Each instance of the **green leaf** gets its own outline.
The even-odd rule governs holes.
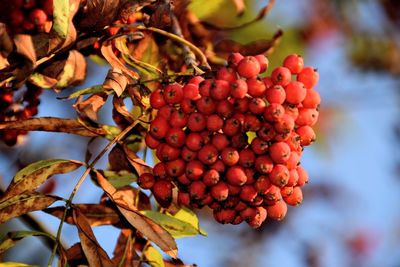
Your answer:
[[[64,99],[66,100],[79,97],[79,96],[84,95],[98,93],[105,91],[105,90],[103,87],[103,85],[97,85],[90,87],[77,91],[73,93],[68,96],[62,97],[58,97],[58,99]]]
[[[138,176],[128,171],[123,170],[119,171],[118,172],[114,171],[105,170],[103,173],[104,175],[111,184],[117,189],[127,185],[129,185],[134,182],[137,181]]]
[[[67,38],[68,33],[69,21],[69,17],[70,9],[69,0],[54,0],[53,3],[53,28],[54,30],[60,38],[65,39]]]
[[[0,263],[0,267],[40,267],[37,265],[31,265],[23,263],[15,262],[3,262],[5,263]]]
[[[57,79],[49,77],[39,73],[34,73],[29,77],[29,81],[37,86],[38,86],[44,89],[50,89],[54,87],[57,83]]]
[[[27,213],[32,211],[41,210],[48,207],[56,201],[61,199],[59,197],[53,196],[49,196],[34,192],[26,193],[15,196],[5,200],[0,203],[0,223],[3,223],[13,218]]]
[[[34,231],[15,231],[13,232],[8,232],[0,241],[0,254],[4,253],[4,252],[12,247],[20,240],[26,237],[37,236],[44,236],[49,238],[53,240],[56,238],[47,233]]]
[[[191,210],[185,207],[183,207],[174,215],[172,216],[175,218],[190,224],[191,225],[198,230],[201,235],[208,236],[208,233],[200,227],[198,218],[196,214]]]
[[[24,192],[30,192],[36,189],[50,177],[55,174],[67,173],[75,170],[85,163],[77,161],[72,160],[54,159],[47,159],[49,160],[44,160],[33,163],[18,172],[13,179],[2,198],[2,200],[15,196]]]
[[[154,211],[147,210],[145,211],[141,211],[145,216],[151,219],[155,222],[161,226],[167,231],[175,238],[180,238],[188,236],[194,236],[200,233],[198,227],[195,227],[191,224],[182,220],[178,219],[166,214],[161,213]]]
[[[115,126],[107,125],[103,125],[102,128],[106,133],[105,137],[109,140],[113,140],[119,133],[120,135],[121,129]]]
[[[153,267],[163,267],[165,266],[162,255],[157,249],[150,245],[146,247],[146,248],[143,252],[143,254],[148,264]]]

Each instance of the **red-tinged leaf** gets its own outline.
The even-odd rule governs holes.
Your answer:
[[[25,193],[12,197],[0,202],[0,223],[3,223],[13,218],[27,213],[33,211],[42,210],[46,208],[61,198],[54,196],[49,196],[34,192],[29,193]]]
[[[66,252],[67,260],[70,266],[88,265],[88,262],[84,254],[81,243],[80,242],[71,246]]]
[[[139,212],[137,207],[131,204],[129,199],[122,194],[117,194],[117,190],[98,172],[96,172],[98,182],[103,189],[107,194],[112,201],[116,204],[119,210],[129,223],[151,241],[155,243],[158,246],[166,253],[175,259],[177,256],[177,247],[174,238],[164,229],[159,225]]]
[[[105,205],[99,204],[75,204],[74,207],[78,208],[85,216],[90,226],[93,227],[104,225],[117,225],[120,221],[120,217],[116,210],[112,209],[112,208]],[[60,219],[62,218],[66,207],[58,206],[60,207],[54,207],[43,210],[43,211]],[[74,224],[75,222],[72,217],[71,212],[67,212],[66,222],[70,224]]]
[[[134,168],[137,172],[139,176],[144,173],[151,173],[152,171],[151,167],[146,164],[143,160],[136,155],[136,153],[131,150],[124,144],[123,147],[125,153],[129,162]]]
[[[85,100],[82,101],[78,98],[77,102],[73,105],[75,108],[83,118],[88,118],[91,120],[96,121],[97,119],[97,114],[106,102],[108,96],[106,93],[102,92],[101,93],[97,93],[90,96]]]
[[[0,201],[15,196],[24,192],[31,192],[35,190],[41,186],[45,181],[53,175],[57,174],[61,174],[71,172],[75,170],[85,164],[82,162],[72,160],[54,159],[49,159],[47,160],[42,160],[31,164],[27,166],[18,172],[14,177],[11,183],[4,194],[1,198]]]
[[[88,137],[103,136],[107,135],[108,133],[101,124],[99,128],[95,128],[84,125],[82,122],[76,120],[48,117],[42,117],[40,118],[34,118],[23,120],[13,121],[0,123],[0,130],[10,129],[14,130],[33,131],[63,132],[66,133],[79,135]]]
[[[38,73],[33,73],[28,79],[28,81],[37,86],[45,89],[49,89],[54,87],[57,83],[57,79],[51,77]]]
[[[121,96],[124,91],[125,90],[128,83],[128,79],[119,68],[114,68],[110,69],[103,84],[103,87],[107,89],[113,89],[115,92],[117,96]]]
[[[89,266],[108,267],[114,266],[113,265],[105,250],[100,246],[87,220],[83,213],[77,208],[73,208],[73,217],[78,229],[79,238],[80,238],[83,251],[88,261]]]
[[[132,235],[133,234],[131,229],[122,229],[122,230],[119,237],[113,254],[114,256],[112,260],[115,266],[126,267],[139,267],[140,265],[140,258],[137,254],[134,247],[134,241]]]

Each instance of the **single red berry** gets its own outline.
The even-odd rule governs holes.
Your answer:
[[[292,55],[289,55],[284,59],[283,66],[287,68],[291,71],[292,74],[297,74],[301,72],[304,66],[304,62],[303,58],[299,55],[295,54],[290,54]]]
[[[155,178],[154,178],[153,174],[149,173],[144,173],[140,175],[138,179],[138,184],[141,188],[146,189],[151,189],[153,186],[155,182]]]
[[[165,138],[167,143],[172,146],[176,147],[180,147],[184,145],[185,143],[185,136],[186,138],[184,131],[180,128],[172,127],[174,128],[170,128],[167,133]]]
[[[192,181],[185,175],[187,174],[182,174],[181,176],[177,177],[177,181],[182,185],[188,186],[186,185],[189,185]]]
[[[206,115],[210,115],[214,113],[216,108],[216,105],[213,100],[209,97],[202,97],[196,101],[196,106],[198,111],[203,114]]]
[[[261,123],[260,119],[256,116],[252,114],[246,114],[244,120],[243,127],[245,131],[250,131],[254,132],[258,131],[261,127]]]
[[[296,168],[300,161],[300,157],[299,153],[295,151],[291,151],[290,156],[287,162],[286,161],[286,166],[287,166],[289,170],[294,169]]]
[[[10,24],[13,26],[19,26],[23,23],[25,18],[23,12],[19,9],[12,9],[9,14]]]
[[[160,154],[161,156],[160,160],[167,161],[175,160],[176,159],[180,156],[181,152],[179,148],[172,146],[168,144],[164,144],[161,148]]]
[[[247,221],[249,225],[253,228],[259,228],[266,219],[267,217],[267,210],[263,207],[256,207],[256,216],[255,216],[251,218]]]
[[[230,143],[228,139],[227,136],[221,133],[216,133],[212,138],[211,142],[214,147],[219,151],[223,150],[226,146],[227,147]]]
[[[241,113],[244,113],[248,111],[248,108],[250,100],[249,98],[245,97],[246,98],[239,99],[235,99],[234,104],[233,102],[234,109]]]
[[[254,97],[260,97],[264,95],[266,90],[266,86],[265,86],[264,82],[258,79],[249,79],[246,81],[248,90],[248,94]]]
[[[196,112],[193,113],[189,115],[189,116],[187,125],[190,130],[196,132],[198,132],[204,130],[206,127],[206,119],[204,115],[200,113]]]
[[[245,184],[250,185],[254,184],[255,180],[256,170],[252,168],[244,168],[247,179]]]
[[[201,181],[194,181],[190,184],[189,188],[189,192],[191,199],[195,200],[199,200],[204,198],[206,193],[206,185]]]
[[[167,120],[163,118],[159,117],[158,117],[151,122],[150,127],[150,133],[153,137],[157,139],[161,139],[165,137],[169,129],[169,126]]]
[[[228,98],[230,91],[230,89],[229,82],[224,80],[215,80],[212,85],[210,89],[210,97],[216,100],[224,100]]]
[[[153,168],[153,174],[156,180],[159,180],[166,179],[167,175],[165,167],[165,164],[162,162],[160,162],[156,164],[155,165]]]
[[[201,96],[206,97],[210,97],[210,89],[213,85],[214,84],[214,80],[210,79],[207,79],[203,81],[199,84],[199,92]]]
[[[260,173],[263,174],[267,174],[271,172],[274,166],[274,165],[270,157],[266,155],[264,155],[256,158],[255,165],[256,170]]]
[[[229,184],[236,186],[240,186],[246,183],[247,178],[243,167],[239,166],[231,166],[233,167],[229,168],[226,174],[226,177]]]
[[[229,118],[233,116],[234,111],[234,107],[232,103],[227,100],[221,100],[217,105],[217,114],[221,116],[223,118]]]
[[[268,67],[269,63],[269,61],[267,57],[265,55],[261,54],[259,55],[253,56],[256,58],[260,65],[260,71],[258,72],[262,73],[266,71]]]
[[[264,100],[265,99],[261,98],[255,97],[257,98],[252,98],[249,104],[249,110],[254,114],[262,114],[264,111],[267,105]]]
[[[48,18],[46,13],[41,9],[37,8],[36,8],[32,10],[29,15],[29,20],[33,23],[38,26],[41,26],[45,24]]]
[[[255,217],[257,213],[256,209],[253,207],[249,207],[247,206],[246,208],[240,211],[240,215],[243,220],[250,220],[250,219]]]
[[[269,148],[269,154],[272,160],[277,163],[283,164],[289,159],[290,155],[290,149],[289,145],[284,142],[279,142],[272,144]]]
[[[203,163],[209,165],[215,163],[218,158],[218,152],[216,148],[212,145],[210,144],[208,144],[199,150],[198,155],[198,159]]]
[[[174,110],[170,116],[169,121],[169,122],[172,127],[183,128],[187,125],[188,117],[182,110]]]
[[[286,134],[292,132],[295,126],[295,122],[293,118],[289,115],[288,114],[284,114],[283,116],[274,123],[274,128],[277,133],[282,134]]]
[[[237,78],[236,71],[231,68],[229,68],[223,67],[218,70],[216,76],[217,80],[224,80],[230,82],[230,83],[236,81]]]
[[[201,76],[196,76],[192,77],[189,81],[188,84],[193,83],[191,84],[201,85],[199,84],[205,80],[202,76]]]
[[[184,98],[187,98],[192,100],[196,100],[200,98],[201,97],[199,93],[199,88],[198,84],[191,83],[187,83],[183,88],[183,92]]]
[[[266,107],[263,114],[265,119],[271,122],[273,122],[277,121],[284,115],[285,111],[284,107],[282,105],[275,103],[271,103],[270,105]]]
[[[281,187],[281,192],[282,198],[285,198],[293,194],[293,186],[286,186],[282,188]]]
[[[245,57],[239,53],[233,53],[229,55],[228,60],[228,64],[233,67],[238,67],[236,66],[240,63],[239,62]]]
[[[227,183],[227,185],[229,189],[229,195],[232,196],[238,196],[241,190],[242,186],[233,185],[229,183]]]
[[[258,155],[260,155],[266,153],[268,150],[268,146],[269,148],[268,142],[261,139],[257,137],[253,139],[251,143],[251,148],[254,153]]]
[[[257,195],[257,191],[253,185],[244,185],[241,190],[241,191],[239,195],[240,199],[246,202],[253,202]]]
[[[246,94],[247,94],[248,90],[247,84],[245,80],[238,79],[230,83],[230,92],[231,96],[237,99],[240,99],[245,98]]]
[[[158,110],[157,117],[161,117],[168,121],[170,121],[170,119],[172,115],[176,110],[171,106],[167,105],[165,105]]]
[[[270,123],[266,122],[264,123],[263,123],[261,127],[257,132],[257,137],[265,141],[270,141],[275,137],[276,133],[275,129],[274,128]]]
[[[301,187],[308,183],[309,176],[306,170],[305,170],[301,165],[296,168],[298,175],[298,180],[297,185]]]
[[[319,112],[315,109],[301,108],[299,108],[299,114],[296,120],[295,121],[296,125],[301,126],[307,125],[311,126],[315,125],[317,121],[319,116]]]
[[[147,133],[145,137],[145,142],[148,147],[152,149],[156,149],[160,143],[160,141],[153,137],[151,134]]]
[[[239,164],[244,167],[247,168],[249,168],[253,166],[256,158],[255,154],[251,149],[247,148],[240,151],[239,156]]]
[[[268,177],[263,175],[259,177],[254,184],[255,189],[256,189],[258,194],[263,195],[267,194],[268,191],[271,186],[271,183]]]
[[[197,151],[201,149],[203,146],[204,145],[203,138],[200,133],[194,133],[192,132],[187,135],[185,143],[186,147],[193,151]]]
[[[217,201],[223,201],[227,199],[229,194],[229,188],[227,184],[225,182],[221,181],[210,188],[210,193],[213,198]]]
[[[266,207],[268,216],[268,218],[270,218],[274,220],[282,220],[286,215],[287,211],[287,207],[286,203],[282,200],[278,201],[274,204],[274,205]]]
[[[228,136],[233,136],[237,134],[240,130],[241,126],[240,122],[237,119],[233,118],[229,118],[231,119],[226,120],[224,125],[223,128],[223,132]]]
[[[175,84],[170,84],[165,87],[164,90],[164,97],[165,101],[169,104],[176,104],[182,101],[184,95],[182,87],[180,84],[174,83]]]
[[[225,165],[230,166],[236,165],[239,161],[239,152],[235,149],[231,147],[226,147],[228,148],[224,148],[221,153],[221,158]]]
[[[319,94],[316,90],[312,89],[308,89],[307,92],[306,96],[302,103],[303,107],[306,108],[316,109],[319,107],[321,100],[321,98]]]
[[[196,102],[193,100],[186,98],[184,98],[181,103],[181,109],[184,113],[189,114],[194,112],[196,108]]]
[[[222,209],[220,210],[215,210],[213,211],[213,215],[216,221],[222,224],[228,224],[233,222],[236,217],[236,211],[231,209]]]
[[[221,129],[222,129],[224,122],[224,120],[216,114],[211,114],[207,119],[206,126],[207,124],[207,129],[210,131],[217,132]]]
[[[296,169],[291,169],[289,172],[289,179],[287,185],[288,186],[296,186],[298,183],[299,177],[298,173]]]
[[[300,142],[302,146],[307,146],[314,142],[316,138],[315,132],[314,131],[310,126],[306,125],[304,126],[302,126],[296,129],[296,133],[299,134],[301,142],[300,140]]]
[[[180,206],[184,206],[189,207],[190,205],[190,197],[189,193],[184,192],[180,191],[178,193],[178,203]]]
[[[238,63],[237,70],[240,76],[246,78],[253,78],[257,76],[260,72],[261,67],[258,61],[255,57],[251,56],[246,56]]]
[[[209,166],[211,170],[212,169],[213,169],[219,172],[220,173],[224,173],[225,171],[225,166],[223,162],[221,161],[223,160],[217,160],[215,163]]]
[[[240,150],[244,148],[248,145],[248,136],[244,133],[240,133],[238,134],[233,136],[232,139],[231,143],[233,148],[237,148],[235,149]]]
[[[297,105],[301,103],[305,98],[307,93],[307,90],[301,82],[293,81],[292,81],[288,83],[285,88],[286,97],[286,101],[291,104]]]
[[[284,200],[288,205],[295,206],[299,205],[303,200],[303,196],[301,188],[298,186],[297,186],[293,188],[293,193],[290,195],[283,198]]]
[[[206,171],[202,179],[205,185],[210,186],[212,186],[218,183],[220,179],[220,175],[218,171],[214,169],[208,169],[210,170]]]
[[[267,89],[273,87],[274,85],[274,84],[270,76],[269,76],[262,78],[262,80]]]
[[[271,205],[275,204],[278,201],[282,199],[282,198],[281,194],[280,189],[278,186],[271,184],[267,191],[264,195],[264,198],[265,202],[270,204]]]
[[[295,105],[285,103],[284,105],[283,103],[284,111],[285,109],[285,114],[286,114],[290,115],[295,121],[298,118],[299,114],[299,110],[297,106]]]
[[[162,180],[155,182],[154,187],[153,185],[152,191],[158,203],[163,207],[167,207],[171,204],[172,198],[172,190],[173,186],[171,182],[165,180]]]
[[[278,67],[274,69],[271,74],[271,78],[274,84],[277,85],[286,86],[291,80],[291,73],[289,69],[285,67]]]
[[[265,96],[268,102],[270,103],[283,104],[286,98],[286,93],[283,87],[279,85],[274,85],[276,86],[269,87],[265,92]]]
[[[182,149],[181,155],[182,159],[186,161],[187,162],[191,161],[197,158],[197,152],[191,150],[185,146]]]
[[[304,67],[301,72],[297,75],[297,81],[302,82],[307,89],[310,89],[314,87],[318,82],[319,78],[319,74],[316,69],[315,69],[311,67]]]
[[[271,182],[272,183],[277,186],[279,187],[283,187],[284,186],[288,183],[289,177],[290,176],[289,171],[287,167],[281,164],[275,164],[271,172],[269,174],[269,178]]]
[[[166,105],[165,99],[164,98],[163,93],[160,89],[156,89],[158,90],[153,91],[150,96],[150,104],[153,108],[158,109],[159,109]]]
[[[203,176],[204,172],[204,164],[197,160],[194,160],[187,163],[189,164],[186,165],[186,169],[185,173],[188,179],[189,178],[191,180],[198,180]]]

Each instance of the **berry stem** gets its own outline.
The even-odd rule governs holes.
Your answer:
[[[78,181],[70,195],[65,207],[65,209],[57,231],[56,240],[50,257],[48,262],[48,266],[52,266],[53,261],[57,251],[58,246],[60,242],[61,234],[63,225],[65,221],[68,209],[71,207],[73,199],[76,193],[87,176],[100,159],[103,157],[106,152],[110,149],[118,142],[124,138],[136,125],[140,120],[143,115],[136,120],[115,137],[112,141],[110,141],[107,145],[96,157],[91,163],[86,166],[86,169]]]

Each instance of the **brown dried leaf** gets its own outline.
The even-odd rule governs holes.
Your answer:
[[[119,198],[115,198],[117,191],[99,172],[96,172],[98,182],[103,189],[107,194],[111,200],[115,203],[122,214],[128,221],[128,222],[146,237],[157,245],[166,253],[173,258],[177,258],[177,247],[174,238],[164,229],[159,225],[139,212],[136,206],[132,205],[124,200],[128,199],[121,194],[116,195]]]
[[[14,43],[16,47],[16,52],[21,55],[28,59],[33,65],[35,64],[37,59],[36,56],[35,48],[33,43],[31,35],[21,34],[19,34],[14,36]]]
[[[8,129],[30,131],[38,131],[61,132],[89,137],[100,136],[104,136],[108,133],[101,127],[95,128],[83,125],[82,123],[76,120],[69,119],[65,119],[49,117],[42,117],[40,118],[34,118],[23,120],[0,123],[0,130]]]
[[[128,83],[128,79],[119,68],[113,68],[111,69],[110,69],[103,84],[103,87],[107,89],[112,89],[116,92],[117,96],[121,96],[125,89]]]
[[[85,1],[85,6],[81,7],[78,14],[77,13],[76,21],[77,29],[85,31],[94,31],[99,30],[111,24],[116,16],[122,2],[126,2],[119,0],[93,0],[89,1]]]
[[[67,260],[71,267],[72,266],[87,265],[88,263],[85,257],[82,247],[81,243],[77,243],[72,246],[66,251],[67,256]]]
[[[128,161],[123,149],[118,145],[117,145],[113,147],[108,156],[109,163],[110,167],[110,170],[116,171],[127,170],[131,170],[131,168]]]
[[[83,213],[77,208],[73,208],[73,217],[78,229],[79,238],[80,238],[83,251],[87,259],[90,266],[96,266],[112,267],[113,265],[110,259],[104,249],[100,245],[97,240],[87,220]]]
[[[123,99],[116,96],[114,96],[113,101],[113,105],[117,112],[124,117],[124,119],[128,121],[130,123],[132,123],[135,119],[133,115],[126,107],[123,101]]]
[[[279,42],[283,34],[283,30],[278,30],[273,36],[271,40],[260,40],[249,43],[244,45],[232,40],[223,40],[216,44],[214,50],[219,53],[227,53],[238,52],[245,56],[250,55],[267,54],[272,52],[272,51]]]
[[[27,213],[32,211],[41,210],[49,206],[56,201],[61,199],[59,197],[53,196],[49,196],[45,195],[35,192],[29,192],[12,197],[0,202],[0,223],[3,223],[13,218]]]
[[[152,171],[151,167],[146,164],[143,160],[136,155],[136,153],[131,150],[130,150],[124,143],[123,148],[128,160],[137,172],[139,176],[144,173],[151,173]]]
[[[57,81],[56,87],[61,88],[68,87],[66,86],[76,85],[80,83],[85,80],[86,76],[86,65],[87,67],[86,61],[84,57],[81,53],[76,50],[70,50],[68,57],[65,62],[63,70],[57,77],[58,83]]]
[[[106,101],[108,96],[105,92],[100,92],[102,93],[97,93],[90,96],[85,100],[81,101],[81,98],[78,98],[76,103],[72,106],[78,111],[79,115],[85,119],[88,118],[93,121],[97,121],[97,115],[98,111],[102,108]]]
[[[6,27],[4,23],[0,23],[0,70],[8,66],[9,64],[8,60],[7,59],[8,55],[13,51],[13,44],[11,39],[6,30]]]
[[[156,8],[150,19],[150,26],[162,29],[168,29],[172,24],[172,16],[171,4],[168,2],[160,2],[160,3],[156,5]]]
[[[135,72],[127,68],[124,63],[122,63],[119,59],[114,53],[112,47],[111,42],[103,42],[103,44],[101,48],[101,52],[104,57],[107,61],[113,68],[121,70],[126,76],[131,78],[138,79],[139,75]]]
[[[105,205],[99,204],[75,204],[74,207],[77,207],[85,216],[90,226],[93,227],[104,225],[117,225],[120,221],[120,217],[118,213],[112,208]],[[60,219],[62,218],[66,207],[58,206],[60,207],[54,207],[43,210],[45,212]],[[70,224],[74,224],[75,223],[72,217],[71,212],[67,212],[66,222]]]
[[[137,254],[133,245],[134,244],[134,240],[132,238],[132,233],[133,235],[132,229],[122,229],[122,230],[119,237],[113,254],[114,256],[112,260],[115,266],[128,267],[139,267],[140,265],[140,258]]]
[[[44,160],[33,163],[27,166],[18,172],[14,177],[11,183],[8,187],[6,191],[1,198],[1,202],[8,198],[15,196],[24,192],[31,192],[35,190],[41,186],[47,179],[53,175],[58,174],[67,173],[75,170],[85,163],[82,162],[71,160],[53,159],[48,160]]]

